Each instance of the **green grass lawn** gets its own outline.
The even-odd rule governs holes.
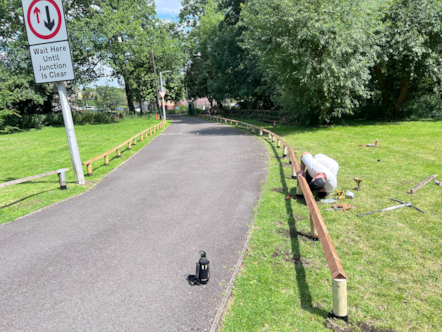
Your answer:
[[[362,189],[350,203],[357,206],[357,210],[325,212],[323,202],[318,204],[348,278],[348,296],[349,324],[328,320],[327,315],[332,309],[331,276],[320,244],[296,235],[296,230],[309,232],[309,215],[307,207],[293,199],[285,200],[286,193],[295,193],[296,180],[291,180],[291,169],[287,159],[279,159],[283,149],[276,149],[276,144],[263,139],[270,152],[270,170],[249,248],[222,324],[221,331],[328,331],[333,326],[338,331],[376,331],[440,331],[442,324],[442,249],[442,217],[442,187],[430,183],[411,196],[406,191],[433,174],[439,174],[442,181],[442,122],[354,123],[350,125],[321,128],[272,127],[262,123],[244,120],[274,131],[295,149],[299,163],[302,152],[323,153],[337,160],[340,166],[337,190],[353,189],[356,185],[354,177],[362,177]],[[361,217],[355,215],[396,205],[389,197],[411,202],[425,212],[424,214],[408,207]],[[379,141],[379,148],[358,147],[358,144],[374,143],[377,137]]]
[[[93,177],[85,177],[86,185],[76,185],[70,156],[65,127],[46,127],[40,130],[4,135],[0,135],[0,154],[2,158],[0,173],[0,183],[35,175],[63,168],[70,168],[66,175],[68,191],[63,191],[59,189],[58,175],[54,175],[0,189],[0,224],[12,220],[41,208],[83,192],[95,184],[105,175],[118,166],[150,141],[151,137],[142,142],[137,139],[137,145],[133,145],[131,150],[121,149],[121,158],[116,158],[116,152],[109,156],[110,166],[104,166],[104,160],[100,159],[93,163]],[[153,117],[144,117],[140,118],[127,118],[117,123],[111,124],[75,126],[75,130],[80,152],[81,160],[85,161],[101,154],[117,146],[142,131],[160,122]],[[84,175],[88,174],[85,166],[83,166]],[[158,135],[159,130],[153,136]]]

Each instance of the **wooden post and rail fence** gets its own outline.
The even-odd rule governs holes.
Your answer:
[[[347,278],[332,241],[313,195],[305,178],[301,176],[298,178],[296,174],[301,170],[297,160],[293,149],[280,137],[274,133],[266,129],[240,121],[210,115],[200,114],[198,117],[226,123],[230,121],[230,125],[234,125],[241,128],[251,129],[253,134],[257,129],[262,137],[264,132],[268,134],[268,139],[277,143],[278,148],[283,144],[283,157],[289,156],[292,167],[292,178],[297,180],[297,193],[302,193],[306,201],[309,210],[310,218],[311,236],[318,239],[320,241],[332,278],[333,309],[329,316],[347,321],[348,317],[347,298]]]
[[[109,164],[109,154],[116,151],[117,153],[117,157],[121,157],[121,153],[120,149],[127,144],[127,149],[131,150],[131,145],[137,145],[137,137],[140,136],[140,141],[144,141],[144,138],[148,139],[148,136],[152,136],[158,130],[164,127],[166,123],[166,120],[162,120],[159,124],[153,126],[134,136],[125,142],[116,147],[115,148],[104,153],[83,163],[83,165],[87,165],[88,176],[92,176],[92,162],[104,157],[104,162],[107,167]],[[67,189],[66,183],[65,172],[70,170],[69,168],[65,168],[45,173],[11,181],[0,184],[0,188],[6,187],[30,181],[51,175],[58,174],[59,178],[60,188],[62,191]]]
[[[105,166],[109,166],[109,155],[116,151],[117,155],[117,159],[121,157],[121,148],[127,145],[127,149],[131,151],[132,145],[137,145],[137,137],[140,136],[140,141],[144,141],[144,138],[148,139],[148,137],[153,135],[158,130],[164,127],[166,123],[166,120],[162,120],[159,124],[153,126],[136,135],[114,148],[100,155],[86,161],[81,164],[88,166],[87,167],[87,176],[93,176],[92,166],[92,162],[93,162],[99,159],[104,158],[104,162]]]
[[[60,186],[61,191],[62,190],[66,190],[67,188],[66,183],[65,172],[70,170],[68,169],[70,168],[65,168],[57,170],[48,172],[37,175],[30,176],[25,178],[17,179],[12,181],[6,182],[0,184],[0,188],[6,187],[26,182],[45,177],[56,174],[58,174]]]

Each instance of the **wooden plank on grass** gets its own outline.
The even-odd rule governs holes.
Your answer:
[[[406,193],[411,194],[412,194],[416,192],[418,190],[424,186],[429,182],[436,178],[439,175],[432,175],[411,189]]]

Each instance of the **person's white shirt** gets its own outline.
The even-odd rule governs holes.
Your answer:
[[[339,170],[339,166],[337,162],[333,159],[323,154],[318,154],[313,157],[310,152],[302,157],[302,161],[307,168],[307,170],[312,178],[316,176],[319,173],[324,173],[326,176],[326,180],[325,189],[327,194],[331,193],[337,186],[337,174]]]

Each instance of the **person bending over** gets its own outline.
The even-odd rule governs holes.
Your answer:
[[[304,176],[306,179],[312,192],[318,192],[318,197],[323,198],[330,194],[337,186],[337,174],[339,170],[339,165],[335,160],[323,154],[318,154],[313,157],[309,152],[304,152],[301,159],[301,171],[297,172],[297,176]],[[307,172],[305,171],[307,167]]]

